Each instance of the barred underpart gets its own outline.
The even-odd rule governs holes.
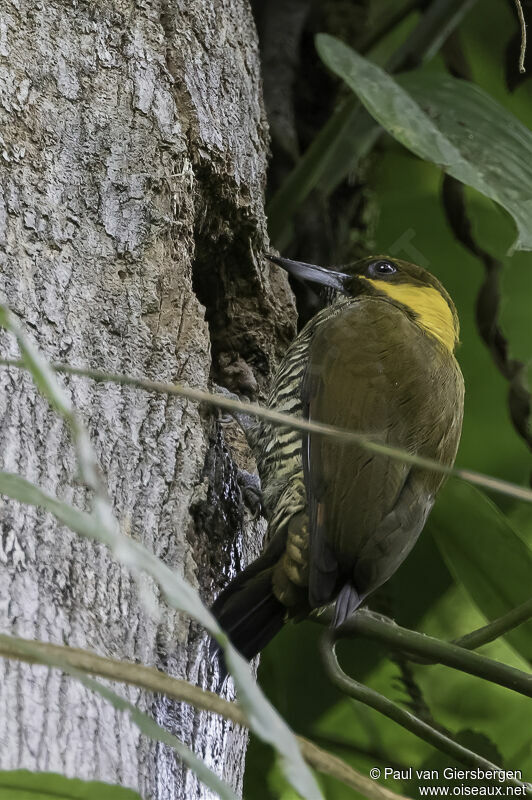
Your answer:
[[[269,541],[279,531],[288,526],[292,518],[306,510],[306,499],[301,448],[302,432],[273,426],[264,421],[260,426],[258,437],[258,465],[263,491],[264,504],[269,521],[268,532]],[[346,305],[354,303],[356,299],[340,298],[331,306],[327,306],[308,322],[289,348],[279,368],[268,399],[268,407],[301,418],[304,410],[301,395],[301,388],[307,367],[311,341],[319,327],[345,309]],[[308,521],[305,514],[305,520],[301,519],[301,533],[306,539],[302,546],[308,547]],[[294,583],[301,585],[299,577]],[[293,568],[289,574],[295,574]]]

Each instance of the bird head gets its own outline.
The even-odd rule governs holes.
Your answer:
[[[429,335],[433,336],[453,353],[459,339],[459,322],[457,312],[451,297],[437,278],[421,266],[399,259],[393,259],[382,255],[368,257],[338,268],[327,268],[275,256],[267,255],[269,260],[285,269],[288,273],[302,280],[319,284],[331,290],[338,301],[363,296],[370,296],[386,300],[403,308]]]

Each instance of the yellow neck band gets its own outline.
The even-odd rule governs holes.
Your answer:
[[[437,289],[429,286],[419,286],[408,284],[394,283],[387,281],[375,280],[367,278],[368,282],[374,286],[378,291],[383,293],[407,307],[416,315],[418,324],[433,336],[437,338],[450,352],[454,352],[458,340],[459,332],[452,312],[446,300]]]

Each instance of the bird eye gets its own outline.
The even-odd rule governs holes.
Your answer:
[[[382,260],[374,262],[370,265],[370,271],[375,275],[382,276],[391,274],[397,272],[397,267],[394,263],[389,261]]]

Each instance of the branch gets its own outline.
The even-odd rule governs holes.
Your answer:
[[[147,691],[158,693],[193,706],[197,709],[218,714],[240,726],[250,726],[246,716],[240,705],[223,699],[216,694],[179,679],[174,678],[159,670],[134,663],[103,657],[84,649],[27,640],[21,638],[0,634],[0,656],[34,664],[46,664],[51,660],[60,660],[79,672],[95,675],[114,681],[136,686]],[[339,758],[325,751],[306,738],[298,736],[297,740],[304,758],[313,768],[338,780],[373,800],[400,800],[400,796],[377,783],[353,769]],[[27,648],[31,644],[32,654]]]
[[[471,470],[447,467],[435,460],[411,454],[401,449],[380,443],[372,436],[322,423],[313,422],[268,408],[255,403],[243,403],[219,394],[175,383],[173,384],[86,368],[78,368],[64,363],[57,363],[50,366],[57,372],[89,378],[98,382],[109,382],[166,395],[184,397],[197,402],[203,402],[216,407],[249,415],[268,421],[275,426],[319,434],[339,441],[356,443],[368,451],[393,458],[402,462],[450,476],[456,477],[489,490],[501,493],[527,502],[532,502],[532,489],[524,487]],[[27,365],[22,361],[0,358],[0,366],[14,367],[20,369],[26,369]]]
[[[422,656],[424,660],[428,657],[431,663],[439,663],[476,676],[510,689],[528,697],[532,697],[532,675],[476,653],[452,643],[442,641],[436,638],[401,627],[390,620],[365,609],[361,609],[347,619],[345,623],[334,631],[334,640],[353,633],[383,642],[395,649],[410,654]]]
[[[520,0],[514,0],[520,25],[521,33],[521,42],[519,62],[519,70],[521,74],[526,72],[524,61],[525,62],[527,39],[526,25],[522,5]]]
[[[328,675],[332,682],[343,692],[349,696],[380,712],[417,736],[458,761],[469,767],[498,772],[502,772],[502,768],[492,763],[454,741],[443,733],[439,731],[379,693],[351,678],[340,667],[335,650],[335,631],[327,630],[322,637],[320,648],[323,662]],[[528,785],[513,779],[504,781],[521,787]]]
[[[469,650],[473,650],[483,645],[493,641],[532,618],[532,597],[530,599],[498,618],[480,628],[453,640],[453,644]]]
[[[526,601],[500,617],[479,628],[453,640],[450,644],[469,650],[474,650],[499,638],[532,618],[532,598]],[[323,612],[313,614],[312,619],[323,624],[330,624],[333,618],[333,612],[328,609]],[[378,613],[377,619],[390,625],[397,627],[395,621],[389,617]],[[410,652],[409,659],[423,664],[438,663],[425,658],[413,658]],[[357,614],[368,614],[375,616],[369,609],[360,609]]]

